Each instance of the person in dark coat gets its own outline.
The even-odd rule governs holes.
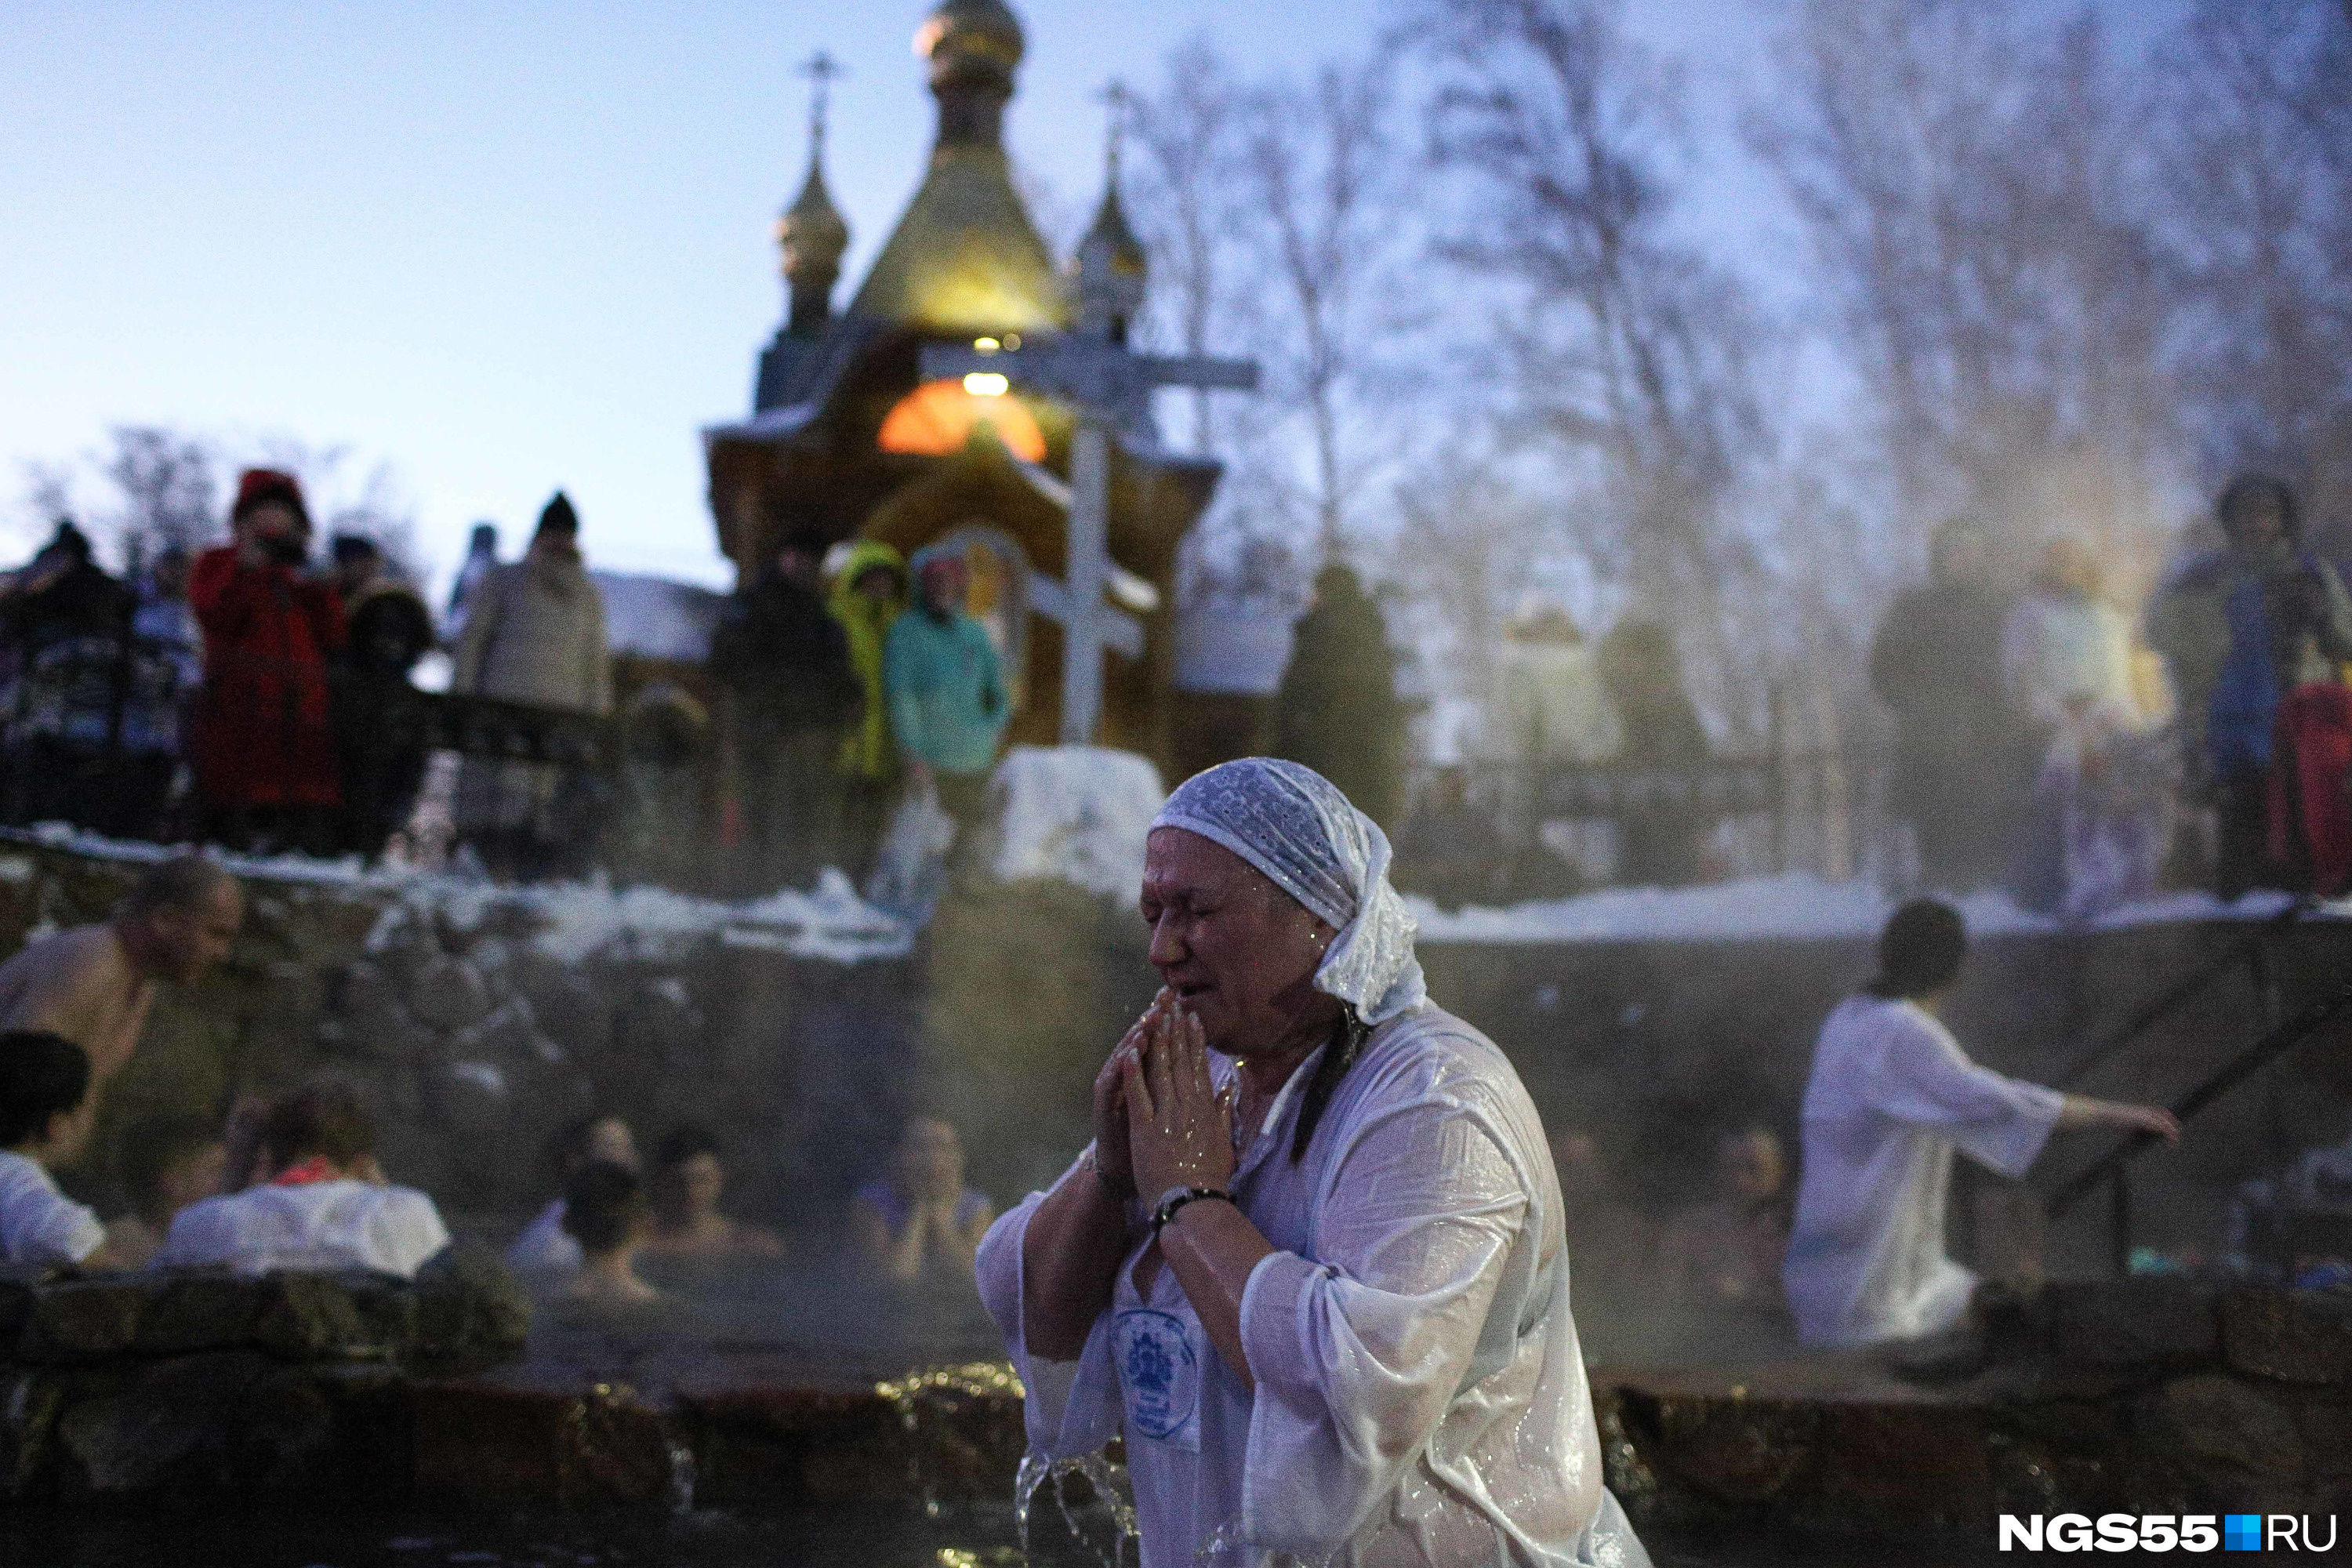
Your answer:
[[[1625,739],[1617,759],[1623,767],[1655,775],[1664,788],[1618,818],[1617,880],[1630,886],[1669,887],[1686,885],[1700,879],[1702,837],[1712,825],[1696,803],[1696,781],[1677,790],[1675,775],[1708,762],[1710,742],[1686,689],[1678,651],[1670,629],[1657,621],[1621,619],[1603,641],[1597,656],[1601,679],[1621,719]]]
[[[770,567],[737,596],[714,637],[709,668],[730,695],[743,831],[751,853],[743,858],[744,892],[763,892],[808,881],[821,867],[840,858],[843,782],[835,764],[845,731],[858,716],[862,691],[852,667],[846,633],[826,606],[822,576],[824,540],[802,530],[787,537]]]
[[[104,831],[117,830],[108,805],[116,790],[110,764],[119,743],[119,710],[127,674],[123,655],[135,595],[95,563],[90,541],[69,521],[60,521],[54,535],[27,567],[0,584],[0,642],[12,670],[4,712],[10,781],[10,817],[17,821],[63,820]]]
[[[2218,819],[2214,890],[2230,899],[2254,886],[2298,889],[2311,881],[2306,808],[2326,801],[2279,798],[2306,782],[2305,757],[2273,780],[2282,727],[2291,752],[2306,729],[2315,743],[2328,726],[2310,722],[2343,706],[2339,668],[2352,658],[2352,600],[2335,567],[2305,547],[2294,494],[2278,479],[2249,473],[2231,481],[2214,509],[2227,544],[2179,569],[2149,607],[2148,642],[2164,656],[2179,702],[2190,775],[2212,803]]]
[[[338,762],[344,800],[342,847],[373,861],[414,813],[427,761],[423,713],[409,677],[435,639],[432,617],[421,595],[386,563],[380,547],[365,537],[342,533],[331,545],[336,585],[346,608],[346,638],[331,668]]]
[[[205,683],[193,715],[190,759],[205,837],[238,850],[331,852],[340,795],[325,662],[343,643],[342,606],[333,584],[303,574],[313,530],[299,487],[293,476],[268,468],[244,472],[231,517],[234,542],[201,553],[192,566],[188,598],[205,637]]]
[[[1392,830],[1402,816],[1405,708],[1396,690],[1397,660],[1381,609],[1349,566],[1334,563],[1318,574],[1312,605],[1296,627],[1293,650],[1276,695],[1274,755],[1308,766],[1330,781],[1374,821]]]
[[[1898,721],[1894,792],[1895,812],[1914,826],[1921,872],[1927,885],[1955,892],[1992,885],[2003,875],[2036,752],[2028,724],[2008,699],[2002,662],[2003,636],[2013,601],[1990,581],[1990,540],[1975,520],[1957,517],[1941,525],[1931,542],[1931,580],[1897,596],[1882,621],[1871,649],[1871,687]]]

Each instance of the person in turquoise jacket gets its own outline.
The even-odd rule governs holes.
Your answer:
[[[960,820],[968,819],[982,804],[985,783],[1010,713],[1000,662],[987,631],[964,607],[968,574],[960,554],[935,546],[918,552],[909,565],[918,588],[912,604],[893,622],[885,651],[884,674],[893,734],[917,789],[928,782],[936,786],[944,810]]]

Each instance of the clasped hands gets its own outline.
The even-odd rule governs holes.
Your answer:
[[[1116,1047],[1095,1082],[1096,1166],[1106,1184],[1123,1195],[1140,1194],[1149,1204],[1174,1187],[1226,1188],[1234,1173],[1232,1096],[1217,1091],[1211,1075],[1204,1033],[1198,1019],[1181,1008],[1172,992],[1164,988]]]

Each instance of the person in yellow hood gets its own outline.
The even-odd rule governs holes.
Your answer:
[[[904,558],[893,546],[880,541],[862,539],[850,541],[831,573],[828,609],[846,632],[852,666],[863,693],[862,716],[845,737],[838,763],[849,779],[848,841],[861,855],[870,850],[879,835],[898,763],[890,731],[884,680],[884,653],[890,626],[905,605],[908,576]]]

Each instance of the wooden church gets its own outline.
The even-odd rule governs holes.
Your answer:
[[[1010,740],[1052,745],[1061,732],[1062,631],[1055,612],[1065,571],[1075,409],[995,375],[925,376],[925,348],[1015,353],[1059,342],[1085,321],[1118,342],[1141,298],[1146,259],[1120,209],[1115,168],[1099,211],[1067,274],[1056,266],[1013,185],[1001,128],[1025,44],[1019,19],[999,0],[945,0],[917,36],[938,108],[938,136],[919,188],[845,310],[832,304],[850,233],[825,190],[820,118],[803,189],[776,226],[790,302],[785,321],[760,357],[751,416],[704,429],[709,501],[722,549],[748,584],[790,532],[812,528],[832,541],[876,537],[907,552],[946,540],[971,565],[971,605],[1003,654],[1015,705]],[[1097,743],[1137,751],[1171,765],[1176,547],[1213,495],[1219,466],[1161,450],[1146,399],[1131,399],[1112,431],[1107,531],[1108,602],[1142,624],[1140,656],[1107,656]]]

